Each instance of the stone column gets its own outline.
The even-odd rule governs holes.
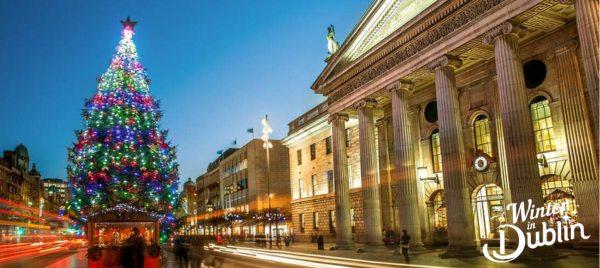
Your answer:
[[[594,136],[594,147],[598,155],[598,130],[599,126],[598,122],[599,112],[599,49],[599,30],[598,21],[600,5],[599,1],[595,0],[558,0],[562,4],[574,4],[576,15],[576,20],[579,38],[581,45],[581,51],[583,64],[585,73],[586,83],[589,89],[589,97],[592,109],[591,114],[591,119],[593,119],[592,129]]]
[[[409,108],[408,97],[410,91],[414,88],[414,83],[407,81],[399,81],[388,87],[388,92],[391,93],[395,160],[396,170],[398,177],[398,197],[397,201],[400,220],[400,230],[406,230],[411,237],[411,250],[425,250],[421,237],[421,224],[419,212],[416,169],[415,164],[415,156],[412,138],[412,131]]]
[[[426,213],[425,213],[428,217],[427,219],[429,223],[428,226],[428,230],[430,238],[429,244],[430,242],[432,246],[435,242],[435,213],[434,202],[432,201],[427,201],[425,202],[426,208]]]
[[[598,171],[596,155],[594,151],[590,120],[586,105],[581,105],[585,100],[576,51],[577,41],[568,41],[554,47],[548,54],[549,59],[555,58],[558,86],[560,94],[560,102],[562,110],[567,147],[572,174],[574,191],[578,206],[579,222],[585,226],[586,235],[593,235],[587,240],[581,240],[577,243],[584,247],[590,247],[598,249],[599,208]]]
[[[412,129],[413,134],[412,135],[414,147],[415,157],[415,167],[424,167],[423,160],[423,152],[421,144],[421,132],[420,125],[421,109],[419,105],[415,105],[410,108],[410,113]],[[429,231],[429,220],[427,217],[427,213],[420,213],[421,225],[422,242],[425,244],[431,244],[431,235]],[[426,211],[426,206],[425,191],[423,182],[416,180],[417,188],[417,200],[419,208],[419,211]]]
[[[429,72],[435,70],[435,82],[439,121],[438,119],[442,159],[442,167],[446,207],[447,211],[448,239],[449,244],[447,250],[439,256],[445,258],[459,258],[480,256],[475,243],[474,220],[466,173],[467,167],[465,156],[457,86],[455,76],[455,68],[459,68],[462,64],[462,60],[445,54],[428,65]]]
[[[391,172],[390,170],[391,166],[389,154],[388,123],[387,117],[376,122],[378,132],[379,154],[380,186],[381,184],[381,210],[382,228],[386,230],[393,230],[393,217],[391,192]]]
[[[350,208],[349,185],[347,151],[346,152],[345,123],[350,118],[345,114],[335,114],[329,116],[328,122],[332,124],[332,139],[334,172],[335,200],[336,230],[336,248],[341,249],[350,249],[354,248],[354,244],[352,236]]]
[[[365,246],[370,247],[384,244],[382,238],[380,193],[379,191],[377,167],[377,155],[375,145],[375,135],[373,109],[376,107],[377,103],[375,100],[366,99],[358,102],[353,106],[358,110],[359,118],[359,132],[360,154],[361,177],[363,200],[364,239]]]
[[[540,180],[533,128],[531,118],[519,49],[518,39],[526,35],[527,29],[509,22],[504,22],[485,33],[483,39],[484,44],[495,44],[495,59],[497,75],[499,99],[499,108],[501,116],[506,164],[506,175],[510,185],[512,202],[519,204],[523,201],[526,206],[530,198],[535,208],[544,206],[543,197]],[[532,250],[527,247],[518,259],[553,259],[555,255],[550,247],[538,247]],[[535,228],[541,229],[544,218],[538,218],[534,220],[524,221],[518,220],[513,224],[524,231],[535,233]],[[536,225],[533,229],[529,223]],[[514,211],[507,211],[508,214]]]
[[[510,183],[507,176],[506,171],[507,169],[504,140],[504,135],[500,105],[499,95],[497,85],[497,75],[493,75],[488,78],[488,85],[494,87],[494,108],[495,120],[494,120],[496,131],[498,152],[497,156],[501,179],[504,202],[505,215],[507,223],[512,223],[512,213],[506,213],[506,206],[511,203],[512,203]],[[515,247],[517,240],[517,233],[511,228],[507,228],[507,236],[508,244]]]

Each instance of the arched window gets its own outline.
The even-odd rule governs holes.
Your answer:
[[[441,150],[440,143],[439,130],[434,130],[431,136],[431,143],[432,157],[433,173],[437,173],[442,171],[442,163]]]
[[[536,142],[536,149],[538,153],[556,150],[556,146],[553,129],[553,124],[548,100],[545,98],[540,96],[533,99],[530,105],[530,108],[533,126],[534,134]]]
[[[491,140],[489,126],[489,121],[487,117],[483,115],[479,115],[474,121],[473,125],[474,127],[474,131],[476,150],[480,150],[490,156],[492,156]]]
[[[447,229],[447,217],[445,201],[444,195],[444,191],[441,191],[437,192],[433,200],[434,204],[435,214],[434,213],[435,219],[435,228],[438,229]]]

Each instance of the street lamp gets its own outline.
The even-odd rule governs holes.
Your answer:
[[[270,198],[271,194],[270,189],[270,162],[269,149],[272,148],[272,144],[269,140],[269,135],[272,131],[271,127],[268,124],[268,115],[265,115],[265,118],[262,120],[263,130],[262,129],[263,134],[262,139],[264,142],[263,146],[266,150],[267,172],[267,176],[268,192],[269,197],[268,208],[269,214],[271,214],[271,209]],[[272,221],[269,221],[269,242],[271,249],[272,247]]]

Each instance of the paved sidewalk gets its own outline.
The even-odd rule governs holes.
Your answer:
[[[511,267],[515,268],[528,267],[585,268],[595,268],[599,267],[599,256],[586,256],[580,251],[572,249],[556,249],[557,254],[563,256],[567,256],[567,258],[546,262],[506,263],[495,263],[488,260],[483,256],[473,258],[455,259],[443,259],[439,258],[439,254],[445,251],[445,247],[433,247],[424,252],[410,252],[411,264],[447,267]],[[368,260],[397,263],[404,264],[404,256],[400,255],[393,255],[394,246],[386,247],[388,249],[382,249],[358,253],[354,250],[329,250],[334,244],[325,243],[325,250],[317,250],[317,243],[292,243],[288,248],[282,242],[278,248],[274,242],[272,250],[276,250],[330,256],[344,258]],[[268,246],[257,246],[253,243],[243,242],[232,246],[268,249]],[[357,248],[363,245],[357,244]],[[497,250],[499,248],[490,248]]]

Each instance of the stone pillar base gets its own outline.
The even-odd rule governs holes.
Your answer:
[[[439,257],[443,259],[452,258],[467,258],[483,256],[483,253],[480,252],[477,247],[471,246],[473,247],[453,247],[449,246],[446,250],[445,252],[440,254]]]

